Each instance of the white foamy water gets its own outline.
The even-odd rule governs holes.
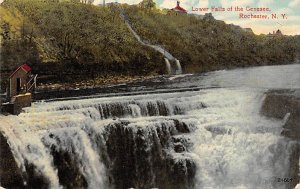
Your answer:
[[[162,94],[154,94],[60,101],[34,103],[32,107],[26,109],[18,116],[1,117],[0,131],[6,136],[15,158],[20,168],[26,173],[26,163],[34,165],[36,170],[48,180],[51,188],[62,188],[58,174],[59,169],[54,162],[53,151],[66,153],[72,157],[72,166],[76,166],[88,184],[88,188],[114,188],[110,171],[114,163],[114,158],[103,159],[108,153],[107,148],[115,149],[114,145],[103,147],[110,139],[111,143],[119,138],[107,139],[110,128],[123,124],[125,129],[123,134],[128,132],[133,139],[140,137],[141,141],[138,143],[132,142],[132,148],[136,148],[141,142],[144,146],[144,152],[151,155],[144,160],[136,153],[134,158],[137,164],[142,160],[148,166],[147,181],[149,186],[156,187],[156,170],[154,166],[155,157],[151,156],[152,149],[162,150],[166,153],[177,162],[181,162],[187,171],[187,163],[183,163],[185,159],[191,159],[196,164],[196,170],[193,188],[198,189],[257,189],[286,188],[282,183],[276,183],[276,178],[287,178],[290,167],[289,159],[295,146],[294,142],[280,136],[281,128],[284,120],[274,120],[259,115],[259,110],[263,100],[265,89],[248,87],[242,88],[234,87]],[[171,143],[164,147],[162,139],[169,140],[185,139],[191,143],[185,150],[177,152],[171,147],[178,142]],[[138,185],[129,187],[142,187],[143,177],[138,177]],[[135,174],[140,175],[146,174],[136,167]],[[225,77],[224,72],[214,72],[220,74],[216,79]],[[229,73],[228,81],[234,81]],[[180,124],[186,125],[178,130]],[[290,76],[296,80],[299,76]],[[160,137],[162,132],[166,137]],[[276,82],[280,85],[285,84]]]
[[[292,151],[294,143],[288,141],[280,136],[281,125],[282,121],[269,120],[263,117],[258,114],[262,98],[261,93],[250,91],[239,91],[216,90],[203,96],[203,102],[209,105],[209,108],[194,111],[190,113],[199,117],[198,130],[191,135],[194,145],[193,152],[195,156],[198,168],[197,177],[196,175],[197,183],[196,188],[245,188],[252,189],[257,188],[261,189],[274,188],[285,188],[282,186],[276,186],[276,178],[285,178],[288,173],[289,162],[288,158]],[[224,134],[214,134],[206,130],[205,128],[220,130],[224,129]]]
[[[270,180],[287,175],[289,164],[288,159],[292,145],[280,135],[282,121],[268,120],[258,114],[263,95],[263,91],[227,89],[213,89],[198,92],[186,92],[178,93],[95,99],[42,103],[37,103],[16,118],[15,116],[9,116],[14,126],[7,128],[1,128],[8,137],[19,164],[24,166],[24,159],[34,164],[50,180],[53,187],[59,187],[56,169],[53,165],[52,158],[45,144],[71,153],[81,167],[80,171],[86,177],[90,188],[106,188],[106,170],[99,157],[99,153],[86,132],[90,127],[97,128],[99,133],[104,132],[103,127],[114,121],[109,118],[121,117],[131,123],[132,127],[156,127],[162,124],[170,124],[168,120],[177,119],[194,126],[195,131],[186,135],[193,143],[189,156],[195,161],[197,167],[195,188],[238,188],[242,186],[249,189],[258,188],[273,188],[273,184]],[[103,115],[104,107],[108,107],[111,111],[106,113],[107,119]],[[181,154],[174,154],[174,157],[182,158]],[[119,111],[112,111],[115,107]]]
[[[177,59],[175,60],[176,66],[176,74],[182,74],[182,68],[179,60]]]
[[[167,70],[167,73],[170,74],[172,73],[171,66],[171,65],[168,59],[166,57],[165,59],[166,66]]]

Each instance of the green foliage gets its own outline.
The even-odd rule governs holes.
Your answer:
[[[245,31],[241,28],[233,25],[227,25],[222,21],[202,19],[194,15],[176,14],[163,14],[158,11],[153,11],[146,13],[134,5],[126,8],[126,10],[135,30],[145,40],[155,44],[160,44],[165,47],[183,63],[186,70],[192,72],[205,71],[242,66],[274,64],[291,62],[295,59],[297,48],[299,52],[299,45],[293,37],[283,36],[270,37],[265,35],[261,36],[254,35],[252,32]]]
[[[141,8],[146,9],[150,11],[155,8],[156,4],[153,0],[142,0],[139,4]]]
[[[62,64],[89,64],[91,65],[98,64],[102,65],[102,72],[112,71],[123,72],[136,72],[136,74],[145,74],[160,71],[155,65],[159,63],[162,58],[155,52],[140,45],[128,30],[122,19],[119,17],[119,13],[111,8],[88,5],[80,3],[64,2],[58,3],[54,1],[20,0],[7,0],[2,7],[8,10],[13,10],[17,9],[22,15],[22,17],[30,21],[32,34],[31,41],[33,41],[38,51],[38,58],[40,58],[40,62],[56,62]],[[142,71],[137,72],[136,69],[137,60]],[[29,61],[24,57],[23,62],[17,60],[18,64]],[[4,60],[7,64],[11,63],[8,59]]]
[[[75,77],[93,79],[101,75],[117,74],[134,75],[164,74],[165,69],[162,55],[138,43],[119,15],[119,9],[115,6],[102,7],[90,5],[92,1],[86,0],[5,0],[0,7],[0,30],[2,38],[2,54],[1,71],[8,73],[18,65],[26,62],[33,66],[34,71],[42,76],[53,75],[58,82]],[[258,36],[250,32],[243,31],[240,27],[228,25],[223,22],[209,19],[200,19],[193,15],[169,15],[167,10],[161,11],[155,8],[154,0],[144,0],[137,6],[122,5],[134,28],[143,40],[163,46],[182,62],[184,69],[188,72],[199,72],[241,66],[261,65],[290,62],[299,54],[299,38],[282,36],[270,37],[264,35]]]

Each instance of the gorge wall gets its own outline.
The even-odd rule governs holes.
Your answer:
[[[300,142],[299,144],[300,138],[300,90],[269,90],[266,94],[263,104],[261,108],[261,113],[266,116],[275,118],[284,119],[283,130],[281,134],[286,137],[290,138],[292,140],[296,141],[297,145],[297,151],[296,149],[291,157],[292,163],[290,167],[290,178],[294,178],[292,184],[294,187],[299,181],[299,168],[300,146]]]

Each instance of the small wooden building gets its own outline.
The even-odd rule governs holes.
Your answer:
[[[20,66],[10,75],[9,80],[9,85],[7,93],[9,98],[13,98],[12,97],[20,94],[24,94],[36,87],[36,76],[31,75],[31,70],[33,69],[26,64],[24,64]]]
[[[23,107],[26,107],[31,106],[32,97],[31,93],[36,87],[36,81],[37,75],[32,75],[31,72],[31,67],[26,64],[24,64],[20,66],[10,75],[9,79],[9,83],[7,91],[7,100],[8,102],[2,104],[3,108],[2,110],[3,112],[7,112],[13,114],[19,114],[22,110]]]

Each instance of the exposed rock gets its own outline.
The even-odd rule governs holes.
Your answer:
[[[4,135],[0,132],[0,179],[1,186],[2,186],[6,188],[15,188],[34,189],[38,189],[49,188],[49,181],[39,172],[37,170],[34,165],[30,164],[31,163],[25,162],[25,164],[26,172],[22,172],[22,171],[18,166],[16,162],[12,152],[6,139]]]
[[[300,90],[274,90],[268,92],[264,101],[261,109],[261,113],[266,116],[271,117],[282,119],[285,118],[285,123],[283,126],[284,129],[282,133],[285,136],[299,140],[300,140]]]
[[[299,143],[300,139],[300,90],[275,90],[267,92],[267,93],[261,109],[261,113],[266,116],[275,118],[284,119],[284,123],[283,128],[282,135],[288,137],[293,140],[297,143],[292,151],[289,161],[290,161],[290,174],[289,178],[292,178],[292,182],[288,183],[290,188],[294,188],[299,181],[299,167],[300,145]]]
[[[2,186],[6,188],[23,188],[25,187],[23,182],[22,173],[17,164],[11,151],[6,139],[0,131],[0,179],[1,186]]]
[[[184,140],[175,139],[177,135],[187,131],[188,126],[181,123],[181,122],[172,120],[172,124],[151,125],[143,126],[130,125],[129,122],[122,121],[106,126],[102,137],[98,135],[93,137],[98,145],[100,151],[107,151],[107,154],[102,154],[102,158],[106,165],[110,173],[110,183],[116,188],[144,188],[185,189],[193,185],[193,181],[196,170],[196,166],[192,159],[188,155],[184,155],[188,146],[185,146]],[[174,151],[180,153],[180,154],[174,156]],[[96,132],[91,131],[94,135]]]
[[[54,164],[56,167],[58,171],[58,176],[60,184],[66,188],[66,189],[81,188],[87,187],[87,182],[83,175],[82,175],[79,170],[78,163],[73,159],[77,157],[72,157],[72,155],[66,152],[61,151],[52,147],[51,149],[51,153],[53,157]]]

